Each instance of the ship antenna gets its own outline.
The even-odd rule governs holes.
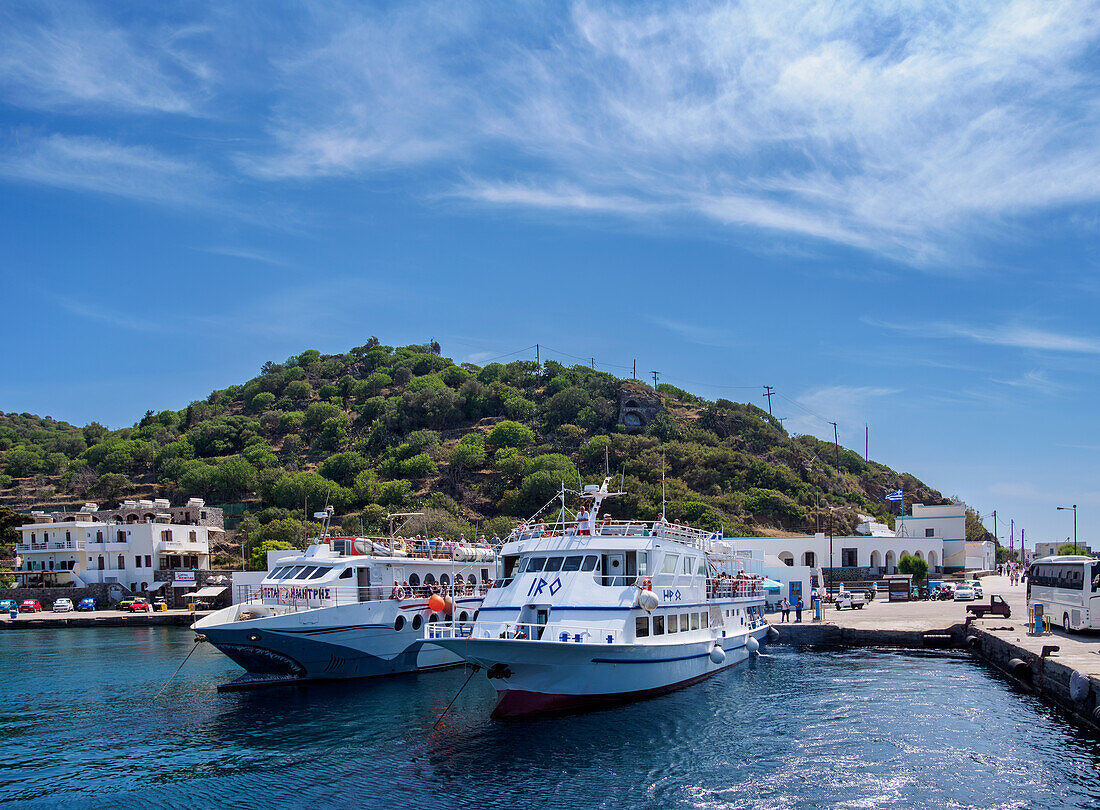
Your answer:
[[[666,498],[665,475],[665,453],[662,451],[662,515],[667,521],[666,506]]]
[[[608,477],[610,476],[609,467],[609,447],[605,445],[605,473]]]

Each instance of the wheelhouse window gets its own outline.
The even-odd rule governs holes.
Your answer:
[[[322,577],[329,573],[333,569],[326,567],[317,567],[317,569],[310,574],[307,578],[312,580],[313,579],[317,579]]]
[[[700,629],[700,613],[691,613],[691,629],[696,630]]]
[[[294,580],[301,580],[305,579],[318,568],[315,566],[305,566],[299,573],[295,575]]]
[[[584,558],[581,571],[590,572],[597,568],[599,557],[593,555],[589,555]]]
[[[664,625],[665,617],[662,615],[656,615],[652,617],[653,633],[654,636],[664,634]]]
[[[682,570],[683,574],[688,575],[692,575],[694,568],[694,558],[685,556],[683,560]]]
[[[544,572],[556,572],[560,570],[564,559],[556,556],[547,558]]]
[[[677,570],[679,559],[679,555],[673,554],[666,554],[663,564],[662,573],[665,574],[675,574]]]
[[[542,571],[545,565],[546,559],[545,557],[532,557],[526,559],[527,564],[526,571],[529,572],[538,572]]]
[[[667,632],[670,634],[678,632],[678,618],[676,614],[670,614],[667,618]]]
[[[636,618],[636,624],[635,635],[637,638],[648,637],[650,633],[649,626],[649,616],[640,616]]]
[[[561,569],[563,572],[576,571],[580,570],[583,559],[583,557],[578,555],[576,556],[569,556],[565,558]]]
[[[690,628],[691,618],[690,614],[685,613],[680,615],[680,628],[681,632],[687,632]]]

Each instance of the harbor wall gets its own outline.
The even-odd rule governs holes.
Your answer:
[[[112,586],[121,587],[114,583],[94,583],[81,588],[67,587],[41,588],[35,587],[13,588],[0,588],[0,599],[12,599],[18,601],[29,599],[38,599],[44,610],[49,610],[58,598],[70,598],[75,606],[81,599],[90,597],[95,599],[99,607],[107,604],[109,600],[108,588]],[[120,588],[125,595],[131,593],[125,587]]]

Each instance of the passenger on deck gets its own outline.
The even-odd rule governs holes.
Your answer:
[[[586,536],[591,534],[591,517],[586,508],[582,507],[581,511],[577,515],[577,532],[579,535]]]

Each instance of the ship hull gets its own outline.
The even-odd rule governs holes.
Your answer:
[[[301,681],[364,678],[411,673],[462,665],[463,658],[423,638],[423,627],[431,616],[421,601],[378,601],[241,619],[241,614],[256,609],[246,605],[233,606],[205,617],[191,626],[193,630],[246,671],[240,680],[223,686],[230,688],[242,688]],[[456,611],[472,615],[480,603],[480,598],[457,599]],[[395,628],[402,616],[401,630]]]
[[[747,645],[750,637],[763,644],[769,627],[765,625],[745,633],[719,640],[724,656],[719,664],[710,657],[716,641],[710,639],[691,641],[680,644],[613,645],[561,643],[540,640],[488,639],[440,639],[437,643],[461,655],[467,660],[485,668],[498,695],[498,701],[492,715],[495,719],[511,719],[600,709],[657,696],[694,684],[748,659],[751,654]]]

